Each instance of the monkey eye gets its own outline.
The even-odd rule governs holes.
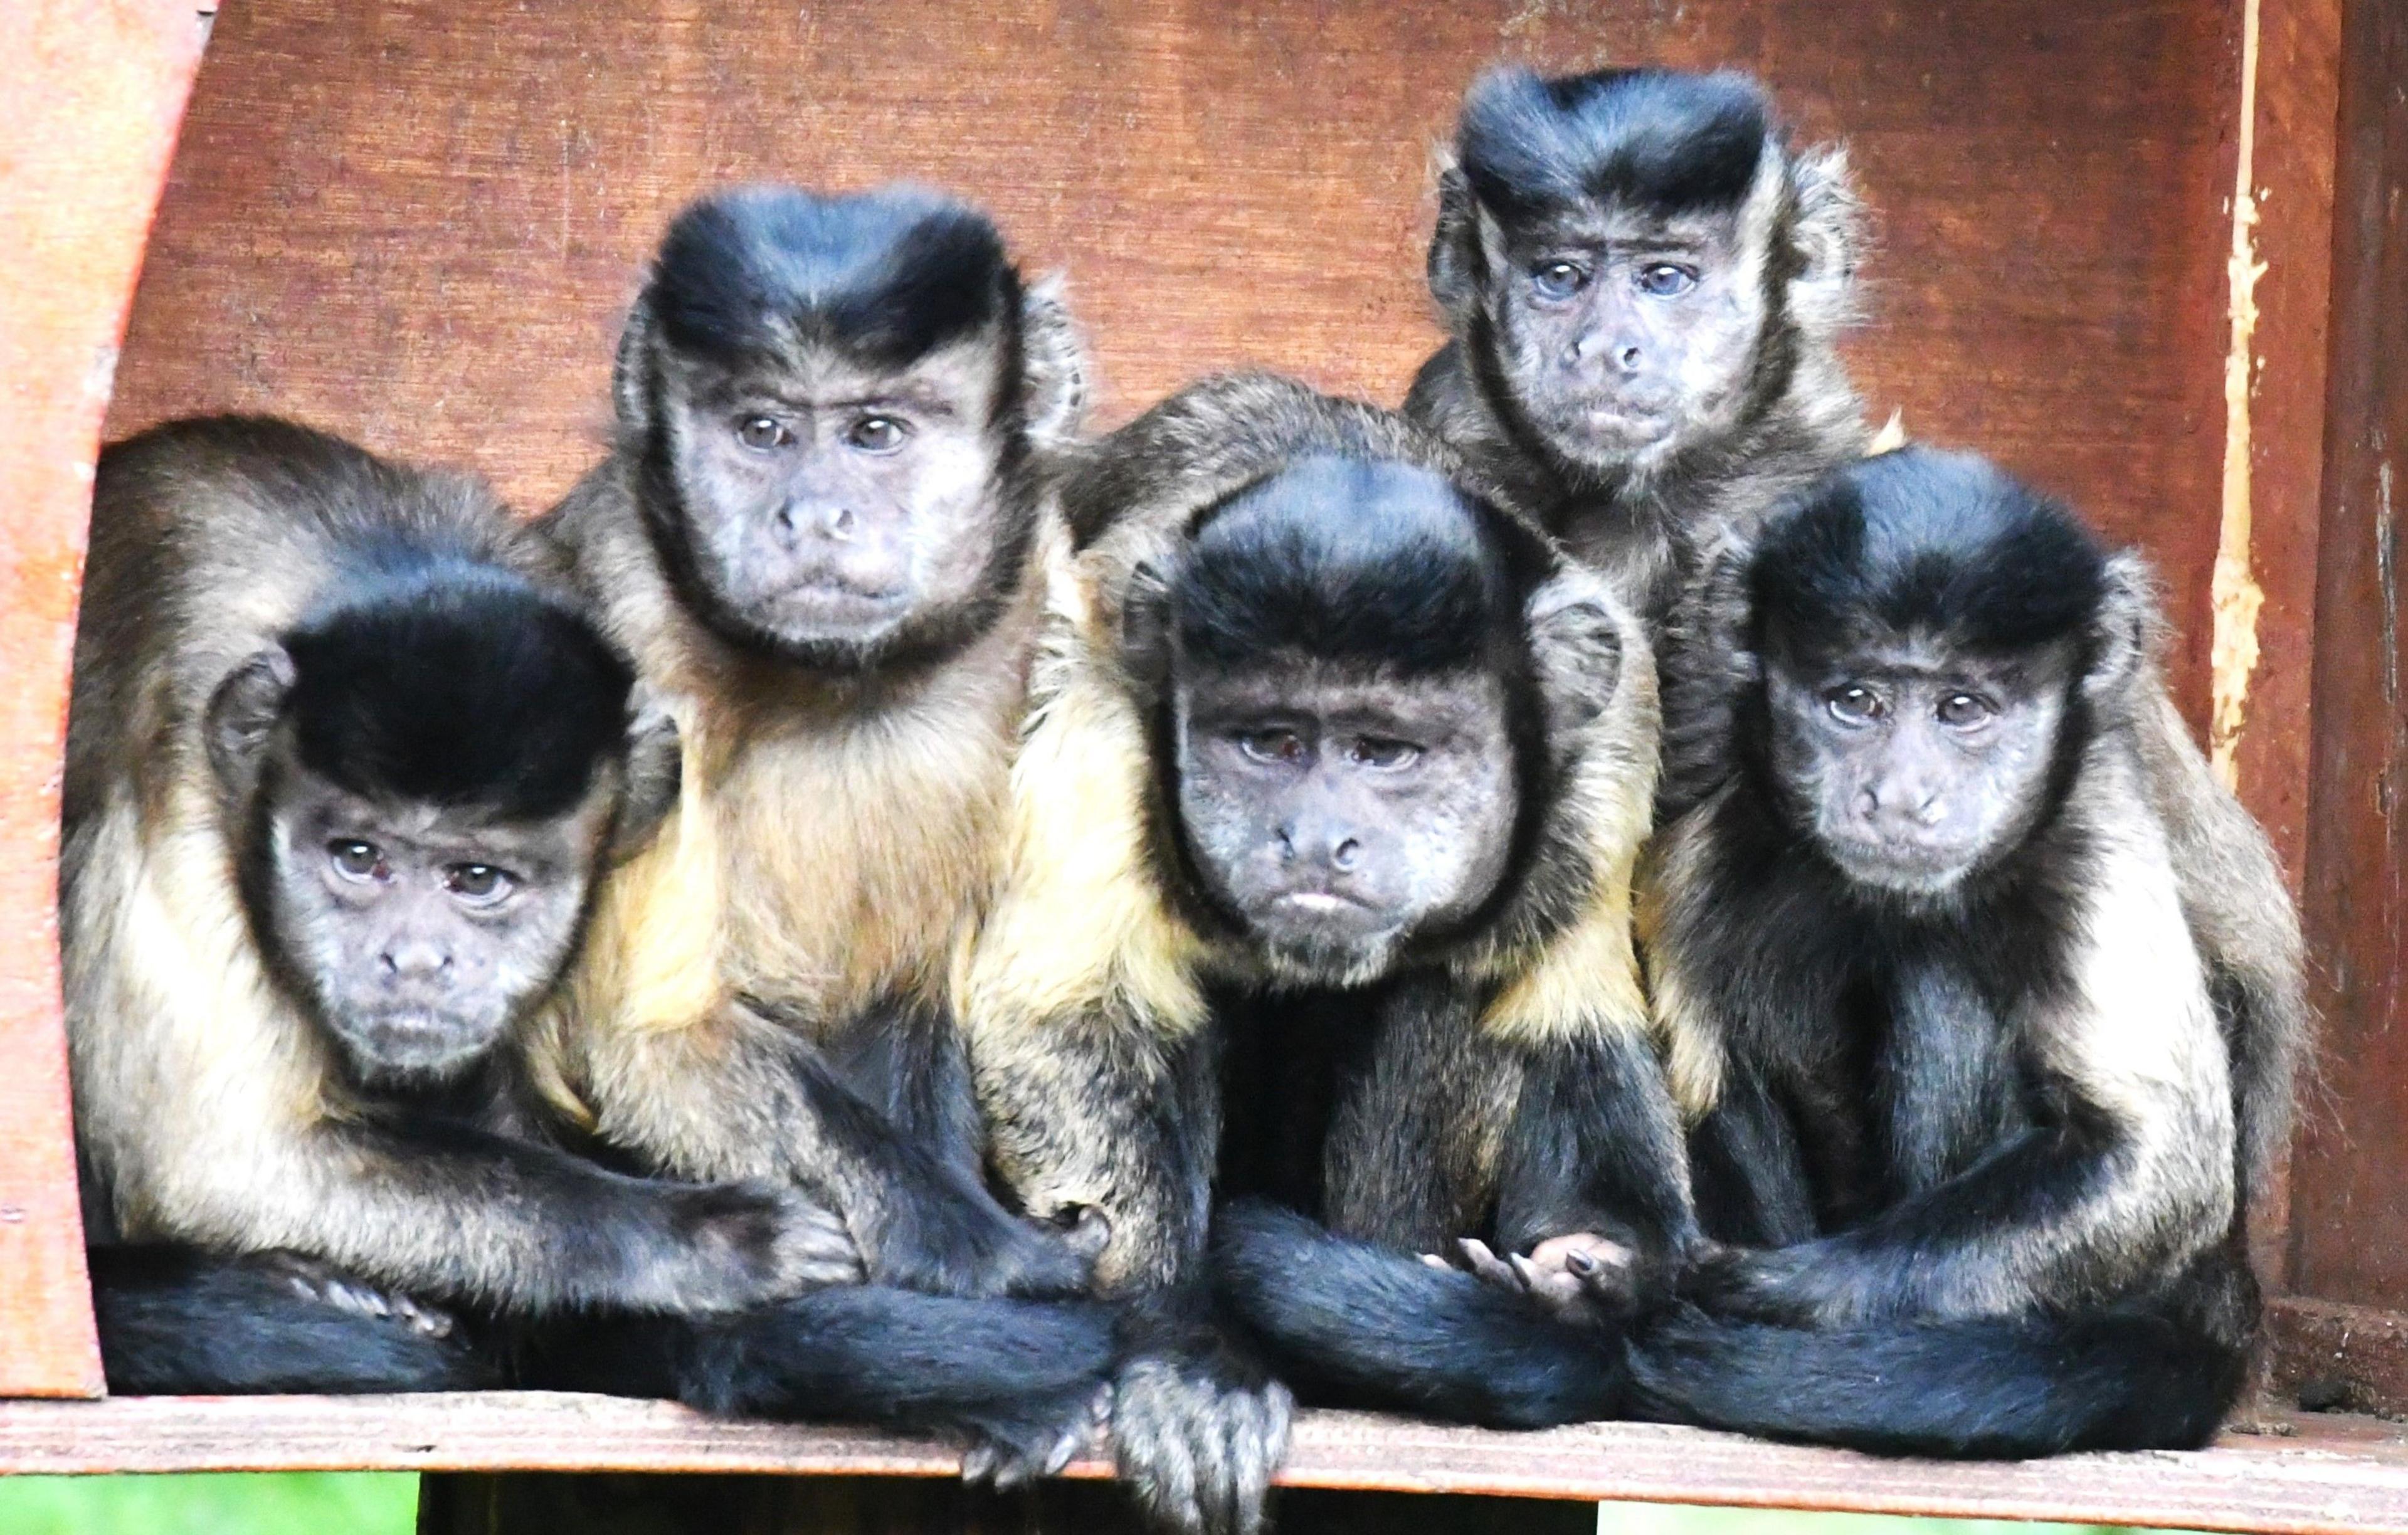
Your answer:
[[[758,452],[768,452],[792,444],[795,439],[789,430],[775,418],[765,415],[756,415],[741,420],[737,428],[738,438],[744,447]]]
[[[890,453],[899,450],[909,433],[909,428],[901,422],[887,416],[868,416],[854,423],[846,434],[845,440],[850,446],[873,453]]]
[[[1360,767],[1382,770],[1400,769],[1416,761],[1422,753],[1420,747],[1400,739],[1367,736],[1355,739],[1349,747],[1349,760]]]
[[[494,866],[478,863],[458,863],[447,867],[444,871],[443,887],[469,906],[495,905],[516,887],[516,879],[507,871]]]
[[[1697,286],[1698,273],[1692,268],[1672,263],[1656,263],[1642,268],[1636,274],[1635,282],[1643,293],[1659,297],[1676,296]]]
[[[1561,300],[1570,297],[1585,285],[1588,274],[1577,265],[1567,261],[1555,261],[1536,267],[1532,273],[1533,287],[1541,297],[1551,300]]]
[[[1969,729],[1982,724],[1997,713],[1994,706],[1980,696],[1964,692],[1943,697],[1936,707],[1936,716],[1943,724],[1955,728]]]
[[[1849,725],[1870,724],[1886,716],[1887,705],[1875,692],[1860,684],[1848,684],[1830,690],[1824,695],[1827,707],[1834,718]]]
[[[355,839],[337,839],[327,843],[327,851],[337,872],[345,879],[361,882],[389,878],[390,869],[380,848],[373,843]]]
[[[1240,749],[1246,756],[1259,762],[1290,766],[1301,764],[1307,756],[1306,743],[1295,731],[1283,729],[1264,729],[1240,733],[1236,739]]]

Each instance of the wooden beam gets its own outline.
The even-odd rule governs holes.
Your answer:
[[[54,914],[58,799],[69,664],[94,461],[136,275],[205,34],[212,0],[20,0],[0,8],[0,57],[7,60],[9,106],[0,119],[0,291],[8,296],[7,323],[0,326],[0,1395],[97,1395],[103,1383],[89,1306],[72,1151]]]
[[[1310,1413],[1300,1418],[1283,1486],[1587,1500],[1649,1500],[1753,1507],[2064,1521],[2309,1535],[2374,1532],[2408,1535],[2408,1429],[2373,1419],[2309,1414],[2197,1453],[2085,1456],[2020,1463],[1942,1463],[1755,1442],[1736,1436],[1651,1425],[1599,1424],[1529,1434],[1495,1433],[1354,1413]],[[387,1398],[122,1399],[104,1402],[0,1402],[0,1472],[58,1472],[294,1470],[646,1471],[925,1477],[953,1476],[958,1458],[944,1447],[846,1427],[715,1422],[673,1405],[559,1394],[508,1393]],[[1107,1476],[1106,1463],[1087,1459],[1071,1468],[1074,1479]]]

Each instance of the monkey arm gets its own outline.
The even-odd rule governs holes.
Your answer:
[[[2063,983],[2027,1002],[2014,1023],[2038,1082],[2029,1121],[1963,1173],[1905,1198],[1857,1227],[1828,1238],[1740,1259],[1742,1306],[1832,1322],[1888,1315],[1978,1316],[2096,1301],[2163,1276],[2221,1239],[2234,1212],[2234,1120],[2229,1065],[2205,979],[2180,907],[2171,863],[2147,817],[2099,818],[2089,885],[2079,900]]]
[[[839,1210],[872,1280],[917,1289],[968,1295],[1083,1293],[1089,1265],[1061,1239],[1012,1215],[981,1184],[973,1158],[951,1154],[953,1133],[920,1112],[897,1117],[857,1094],[799,1021],[780,1020],[740,1001],[728,1001],[698,1023],[666,1028],[582,1026],[573,1032],[587,1080],[614,1089],[595,1092],[596,1134],[682,1176],[744,1176],[803,1185]]]
[[[1497,1235],[1505,1249],[1521,1252],[1551,1237],[1575,1232],[1594,1233],[1651,1256],[1678,1256],[1698,1238],[1679,1119],[1651,1043],[1634,1028],[1548,1040],[1530,1049],[1499,1171]]]

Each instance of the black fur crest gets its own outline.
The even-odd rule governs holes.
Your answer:
[[[588,791],[596,764],[618,752],[624,737],[632,669],[582,617],[518,577],[479,561],[399,548],[343,586],[347,600],[309,618],[282,640],[296,670],[286,706],[303,765],[355,794],[485,808],[514,820],[560,814]]]
[[[1228,667],[1302,657],[1347,662],[1411,676],[1494,666],[1519,629],[1521,593],[1509,572],[1536,562],[1536,551],[1509,549],[1501,519],[1482,516],[1466,495],[1435,471],[1412,464],[1326,454],[1308,456],[1227,499],[1200,518],[1170,584],[1175,631],[1183,651]]]
[[[1702,75],[1655,68],[1615,69],[1549,79],[1518,65],[1485,74],[1468,93],[1459,120],[1456,149],[1462,170],[1481,203],[1512,219],[1589,201],[1627,201],[1662,213],[1734,207],[1745,198],[1767,140],[1776,132],[1770,107],[1756,80],[1731,70]]]
[[[1856,463],[1838,472],[1769,525],[1749,570],[1757,629],[1812,650],[1823,639],[1842,644],[1860,635],[1868,619],[1896,634],[1922,630],[1984,652],[2011,652],[2086,634],[2109,586],[2106,558],[2093,534],[2069,510],[1976,456],[1910,448]]]
[[[769,354],[782,341],[831,346],[872,367],[906,366],[949,341],[1017,319],[1021,283],[995,224],[978,209],[929,191],[899,184],[854,194],[823,194],[782,185],[758,185],[722,192],[692,204],[673,222],[661,246],[644,304],[677,351],[731,366]]]

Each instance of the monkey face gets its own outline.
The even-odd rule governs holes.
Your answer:
[[[1698,211],[1669,217],[1618,206],[1604,210],[1559,214],[1491,236],[1489,311],[1499,370],[1521,413],[1551,449],[1571,463],[1595,468],[1647,470],[1693,443],[1731,429],[1746,404],[1766,308],[1759,264],[1746,259],[1741,225],[1744,210]]]
[[[2071,646],[2058,643],[2015,658],[1969,654],[1926,637],[1854,648],[1821,659],[1776,658],[1767,668],[1770,765],[1793,817],[1847,878],[1864,886],[1914,896],[1942,895],[2015,849],[2038,823],[2047,808],[2055,753],[2073,669]]]
[[[1383,972],[1400,942],[1469,915],[1488,898],[1503,875],[1518,805],[1505,693],[1496,677],[1473,672],[1409,679],[1351,677],[1318,667],[1180,679],[1174,703],[1178,814],[1187,850],[1213,895],[1242,922],[1273,968],[1297,981],[1358,984]]]
[[[530,823],[500,821],[476,810],[364,798],[293,764],[269,779],[262,838],[251,881],[265,919],[262,946],[337,1041],[357,1079],[371,1084],[425,1083],[454,1075],[496,1044],[518,1016],[551,985],[569,955],[609,818],[611,793],[600,790],[566,816]]]
[[[943,646],[975,626],[1006,583],[1025,537],[1025,513],[1002,493],[1001,435],[990,425],[1000,369],[994,337],[982,336],[882,373],[805,347],[791,365],[722,377],[697,364],[663,363],[677,396],[667,419],[681,526],[669,530],[671,562],[707,619],[730,636],[813,666],[862,666],[903,649]]]

